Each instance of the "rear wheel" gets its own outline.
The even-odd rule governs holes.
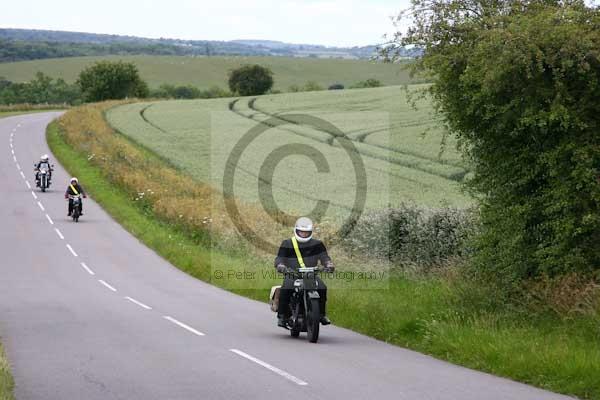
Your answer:
[[[307,336],[308,340],[312,343],[316,343],[318,339],[319,334],[320,320],[320,316],[319,299],[310,299],[309,304],[307,315]]]

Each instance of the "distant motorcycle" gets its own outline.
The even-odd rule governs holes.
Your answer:
[[[313,343],[317,342],[319,335],[321,313],[320,306],[320,297],[317,291],[318,283],[316,276],[319,270],[317,267],[308,267],[288,272],[297,274],[299,278],[294,281],[294,287],[290,301],[291,317],[288,323],[288,327],[292,337],[298,337],[301,332],[307,332],[307,339]],[[278,299],[277,287],[273,287],[271,297],[272,303],[277,292],[277,303]],[[271,310],[276,311],[278,310],[272,305]]]
[[[69,195],[69,198],[72,202],[72,213],[71,215],[74,222],[78,222],[79,219],[81,215],[82,206],[82,202],[81,195]]]
[[[47,164],[42,164],[37,172],[38,174],[37,180],[37,184],[40,188],[42,192],[46,192],[46,191],[49,187],[51,184],[50,173],[52,169],[52,167]]]

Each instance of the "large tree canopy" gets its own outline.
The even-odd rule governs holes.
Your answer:
[[[269,68],[258,65],[245,65],[231,71],[230,70],[228,83],[231,91],[242,96],[261,95],[269,91],[273,85],[273,73]]]
[[[393,58],[399,46],[414,45],[422,48],[423,54],[412,67],[415,72],[428,75],[434,83],[427,90],[452,132],[457,135],[464,151],[474,167],[474,177],[469,185],[481,200],[482,233],[478,241],[474,265],[508,283],[543,273],[554,275],[572,271],[600,273],[600,67],[600,11],[580,1],[414,0],[408,16],[413,26],[404,34],[398,34],[394,45],[384,50],[384,55]]]
[[[121,61],[117,62],[100,61],[82,71],[77,82],[84,96],[84,100],[90,102],[101,101],[113,99],[122,99],[128,97],[147,97],[148,93],[148,85],[140,78],[137,68],[135,64]]]

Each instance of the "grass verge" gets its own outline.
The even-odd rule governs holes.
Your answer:
[[[12,376],[10,372],[10,367],[7,359],[3,351],[2,345],[0,343],[0,400],[14,400],[13,392],[14,386],[14,382]]]
[[[579,316],[562,319],[550,316],[532,315],[503,308],[486,308],[475,300],[465,304],[465,291],[473,298],[484,300],[486,293],[472,287],[443,278],[410,279],[400,276],[391,276],[387,290],[352,290],[352,284],[344,290],[330,290],[329,313],[336,324],[391,343],[407,347],[459,364],[517,380],[550,390],[589,399],[600,399],[600,316]],[[124,181],[110,181],[112,163],[93,164],[85,151],[78,151],[67,142],[62,130],[65,126],[54,123],[48,127],[48,142],[55,156],[72,173],[78,176],[95,199],[120,223],[143,242],[174,265],[196,277],[220,286],[222,282],[212,279],[211,270],[242,271],[251,263],[261,263],[268,270],[268,262],[232,249],[211,247],[205,238],[191,235],[189,230],[160,220],[149,206],[132,198],[132,188]],[[249,289],[242,286],[236,288],[226,287],[234,292],[263,301],[267,298],[267,289]],[[77,123],[93,112],[88,108],[77,114]],[[119,143],[121,158],[125,152],[124,143]],[[95,131],[90,128],[85,134]]]

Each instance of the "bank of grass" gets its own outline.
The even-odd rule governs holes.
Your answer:
[[[411,278],[396,274],[391,276],[386,290],[360,290],[351,283],[346,290],[330,290],[329,313],[336,324],[394,344],[408,347],[458,364],[514,379],[554,391],[589,399],[600,399],[600,317],[592,315],[560,318],[551,315],[533,314],[498,306],[485,301],[486,292],[452,278]],[[116,169],[135,165],[139,160],[153,156],[105,127],[99,126],[98,117],[109,105],[78,108],[69,112],[70,116],[50,125],[48,131],[48,141],[55,156],[71,173],[78,175],[94,198],[119,222],[142,241],[179,268],[200,279],[222,286],[223,282],[211,278],[211,270],[244,270],[250,264],[256,264],[267,270],[272,268],[266,260],[227,245],[215,247],[205,234],[196,234],[190,222],[170,223],[161,208],[135,198],[135,187],[126,186],[134,181],[123,180]],[[118,159],[93,162],[104,155],[93,152],[102,149],[91,142],[99,139],[109,141]],[[228,288],[234,292],[265,302],[269,289]],[[156,169],[165,169],[155,177],[146,173],[146,179],[174,178],[178,172],[163,164],[155,164]],[[75,135],[78,128],[82,137],[71,145],[66,142]],[[128,164],[119,165],[118,158]],[[77,129],[65,124],[77,124]],[[155,158],[152,163],[161,163]]]
[[[10,372],[10,367],[7,359],[5,355],[1,343],[0,345],[0,400],[14,400],[13,391],[14,386],[14,382],[12,376]]]

